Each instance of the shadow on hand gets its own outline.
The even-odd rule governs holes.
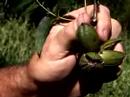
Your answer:
[[[94,93],[98,92],[101,88],[104,82],[105,83],[106,83],[114,80],[118,78],[118,77],[121,73],[121,69],[117,66],[107,66],[109,67],[97,68],[93,68],[89,71],[84,70],[80,70],[80,84],[81,92],[82,96],[80,97],[84,97],[86,94],[90,93]]]
[[[76,67],[69,76],[68,75],[65,79],[55,82],[37,82],[38,88],[38,92],[37,90],[38,97],[69,97],[70,92],[71,92],[74,87],[74,86],[78,79],[80,83],[80,91],[79,91],[81,95],[80,97],[84,97],[85,96],[89,93],[93,93],[98,92],[101,88],[103,83],[105,82],[109,82],[116,79],[118,76],[117,77],[117,72],[120,71],[119,68],[115,67],[105,67],[101,69],[95,69],[95,68],[90,71],[82,70],[80,69],[82,68]]]
[[[83,97],[87,94],[90,93],[95,93],[99,91],[101,89],[103,82],[102,77],[101,79],[102,70],[98,69],[92,69],[91,71],[81,70],[80,73],[80,87],[81,91],[80,89],[82,95],[80,96]]]
[[[107,66],[103,68],[102,79],[103,77],[103,82],[105,83],[115,80],[121,75],[122,71],[118,66]]]

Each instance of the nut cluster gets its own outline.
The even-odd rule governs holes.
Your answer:
[[[107,41],[103,43],[101,43],[101,42],[96,32],[96,31],[93,26],[87,24],[83,24],[78,28],[77,33],[77,38],[80,43],[82,46],[83,47],[82,51],[83,51],[81,56],[79,60],[79,65],[80,65],[82,69],[84,69],[88,71],[91,71],[91,69],[96,68],[100,68],[119,65],[121,64],[125,56],[126,55],[122,52],[117,51],[113,51],[113,49],[117,43],[121,42],[121,40],[119,39],[110,39]]]

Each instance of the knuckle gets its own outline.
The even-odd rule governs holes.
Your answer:
[[[102,10],[107,13],[110,14],[110,11],[108,7],[103,5],[101,5]]]

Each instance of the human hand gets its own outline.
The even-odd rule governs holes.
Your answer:
[[[58,25],[53,26],[49,34],[43,47],[41,52],[40,57],[36,54],[33,56],[28,67],[29,75],[34,79],[38,81],[38,82],[49,83],[48,85],[44,84],[44,88],[49,87],[47,90],[42,88],[47,93],[39,93],[39,95],[44,95],[44,94],[56,96],[66,97],[68,96],[72,97],[76,97],[82,95],[82,90],[84,94],[88,93],[89,89],[89,83],[84,78],[86,75],[82,77],[79,77],[79,75],[72,76],[74,72],[76,65],[77,60],[78,58],[77,53],[70,50],[73,44],[73,43],[76,39],[76,31],[78,27],[79,26],[83,23],[87,23],[90,24],[93,11],[93,7],[92,5],[87,7],[87,13],[84,8],[81,8],[66,14],[75,17],[75,19],[68,23],[56,24]],[[105,41],[109,39],[110,35],[113,35],[110,37],[117,37],[118,35],[121,31],[121,29],[115,29],[118,28],[116,27],[121,28],[120,24],[116,21],[112,19],[111,19],[109,11],[106,7],[105,7],[101,5],[99,7],[98,20],[96,28],[96,30],[99,36],[102,41]],[[123,51],[121,44],[118,44],[115,48],[116,50]],[[101,83],[96,82],[93,84],[97,83],[98,84],[103,84]],[[52,92],[49,94],[48,91]]]

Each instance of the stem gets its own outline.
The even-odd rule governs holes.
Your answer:
[[[4,5],[4,6],[7,5],[8,0],[5,0]]]
[[[41,7],[51,15],[58,18],[59,19],[66,20],[67,21],[71,21],[71,19],[63,18],[65,17],[58,16],[50,11],[46,8],[37,0],[36,1],[40,7]]]
[[[94,0],[94,5],[93,18],[93,22],[96,22],[97,20],[97,11],[98,7],[97,0]]]
[[[46,8],[37,0],[36,1],[38,4],[40,6],[46,11],[50,14],[55,17],[57,17],[57,16]]]
[[[86,13],[87,13],[87,5],[86,0],[84,0],[84,5]]]

